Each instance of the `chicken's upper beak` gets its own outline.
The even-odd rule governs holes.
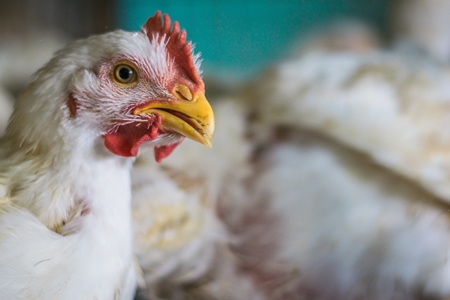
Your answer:
[[[213,111],[204,94],[204,91],[197,94],[194,94],[191,100],[181,99],[176,98],[166,101],[153,101],[143,106],[134,109],[132,114],[139,115],[159,114],[162,118],[162,122],[161,126],[164,130],[175,132],[209,147],[212,147],[212,140],[215,124]]]

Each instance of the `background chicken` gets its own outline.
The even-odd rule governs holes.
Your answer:
[[[313,52],[305,52],[273,67],[247,85],[235,97],[220,97],[213,104],[217,120],[214,151],[208,152],[192,143],[184,143],[172,157],[157,166],[146,156],[139,159],[133,171],[133,213],[136,251],[148,286],[140,295],[151,298],[155,293],[165,299],[363,299],[441,299],[449,296],[450,266],[447,259],[450,247],[448,171],[450,160],[448,153],[450,107],[449,70],[421,52],[406,53],[387,51],[319,51],[316,47]]]

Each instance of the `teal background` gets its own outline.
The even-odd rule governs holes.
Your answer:
[[[173,20],[178,20],[182,28],[187,29],[188,39],[196,43],[196,50],[202,53],[204,71],[208,74],[212,73],[242,78],[253,74],[274,60],[282,57],[288,47],[312,29],[322,26],[328,22],[347,17],[357,18],[375,26],[382,27],[384,22],[383,17],[386,10],[387,0],[300,0],[294,1],[280,0],[253,1],[247,0],[230,0],[226,1],[214,0],[193,0],[189,1],[173,0],[158,1],[140,0],[117,0],[116,15],[117,27],[128,30],[139,30],[149,16],[153,15],[157,9],[169,14]]]

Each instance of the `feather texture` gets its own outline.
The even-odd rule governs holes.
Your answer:
[[[152,223],[152,236],[137,234],[144,229],[142,218],[134,218],[135,241],[138,245],[147,244],[139,254],[147,284],[147,296],[157,294],[165,299],[440,299],[449,296],[450,266],[447,261],[450,240],[448,207],[447,148],[447,123],[450,119],[448,79],[448,70],[421,56],[409,57],[401,53],[376,51],[365,53],[315,51],[293,58],[274,67],[244,87],[244,92],[234,98],[222,99],[216,105],[218,128],[215,138],[215,151],[222,154],[180,151],[185,160],[169,160],[156,169],[153,178],[165,178],[166,185],[181,191],[182,196],[158,197],[158,203],[170,203],[178,198],[177,211],[189,211],[193,198],[210,204],[207,208],[187,217],[190,222],[199,221],[196,231],[186,235],[184,222],[171,222],[170,239],[183,242],[165,248],[148,242],[157,235],[166,233]],[[139,177],[133,191],[140,203],[132,209],[142,215],[147,208],[151,215],[157,213],[149,197],[155,190],[148,182],[157,183],[154,179]],[[192,245],[196,245],[196,260],[182,260],[186,253],[191,254]],[[197,191],[214,191],[204,201]],[[222,149],[238,149],[240,155],[226,154]],[[213,259],[201,252],[215,248]],[[180,214],[168,212],[164,219],[169,220]],[[145,166],[143,160],[137,162],[137,170]],[[158,190],[158,195],[171,195],[165,190]],[[234,131],[229,126],[237,125],[245,127]],[[213,217],[214,224],[201,221]],[[165,266],[170,273],[157,272]],[[235,107],[234,111],[226,111],[226,106]],[[208,263],[210,268],[195,268]],[[191,178],[204,178],[198,182]],[[220,172],[225,165],[227,172]],[[204,239],[205,235],[216,239]]]
[[[124,142],[125,147],[134,147],[131,156],[135,156],[145,137],[146,146],[168,147],[171,151],[182,139],[184,133],[201,137],[203,133],[213,135],[214,120],[207,98],[195,99],[201,106],[177,98],[166,82],[183,84],[182,78],[175,76],[181,67],[168,54],[167,43],[148,36],[145,30],[139,32],[116,31],[74,42],[59,52],[36,74],[16,104],[5,134],[0,141],[0,299],[132,299],[136,289],[137,275],[133,252],[131,217],[131,182],[130,173],[134,158],[114,152],[106,136],[115,133],[116,143]],[[136,107],[149,106],[165,104],[166,110],[136,113]],[[134,72],[136,80],[130,83],[120,70],[124,66],[126,72]],[[200,125],[194,129],[183,118]],[[125,143],[131,138],[138,142],[131,145]]]

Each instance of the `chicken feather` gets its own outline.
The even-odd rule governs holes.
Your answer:
[[[142,144],[167,157],[186,135],[209,146],[214,127],[213,113],[204,95],[203,82],[198,75],[192,83],[189,76],[198,72],[192,52],[170,53],[166,46],[178,42],[176,33],[162,41],[158,41],[158,28],[145,25],[140,32],[116,31],[74,42],[59,52],[38,72],[17,101],[6,132],[0,142],[0,299],[133,299],[137,282],[132,243],[131,218],[131,185],[130,172],[134,158]],[[191,99],[181,98],[176,91],[181,86],[191,93]],[[170,26],[170,18],[164,14],[164,26]],[[161,18],[161,13],[157,12],[148,22]]]
[[[153,177],[164,178],[166,185],[182,192],[175,198],[165,191],[158,191],[160,198],[150,198],[156,188],[143,172],[135,173],[139,185],[134,187],[133,210],[143,216],[146,205],[153,207],[177,201],[177,211],[188,211],[193,204],[207,203],[207,209],[193,211],[186,217],[191,222],[198,222],[198,229],[186,236],[183,222],[171,222],[170,239],[182,242],[164,247],[150,243],[140,232],[145,229],[142,218],[134,218],[135,244],[142,250],[138,254],[147,284],[143,296],[169,299],[442,299],[450,295],[450,267],[448,260],[450,245],[447,166],[450,158],[447,154],[449,109],[448,69],[423,56],[409,57],[401,53],[384,51],[366,53],[318,51],[297,56],[275,66],[244,86],[241,95],[220,99],[214,106],[219,125],[215,137],[215,144],[234,151],[220,153],[188,151],[189,144],[180,145],[183,162],[175,156],[160,165]],[[136,171],[146,167],[145,157],[137,161]],[[212,259],[203,253],[212,247],[216,256]],[[203,274],[191,271],[204,264]],[[165,230],[154,230],[152,236],[164,234]],[[169,220],[177,215],[169,213],[165,218]],[[146,209],[151,214],[157,214],[158,210]],[[156,228],[156,222],[149,222],[150,228]],[[212,218],[214,225],[203,220]]]

